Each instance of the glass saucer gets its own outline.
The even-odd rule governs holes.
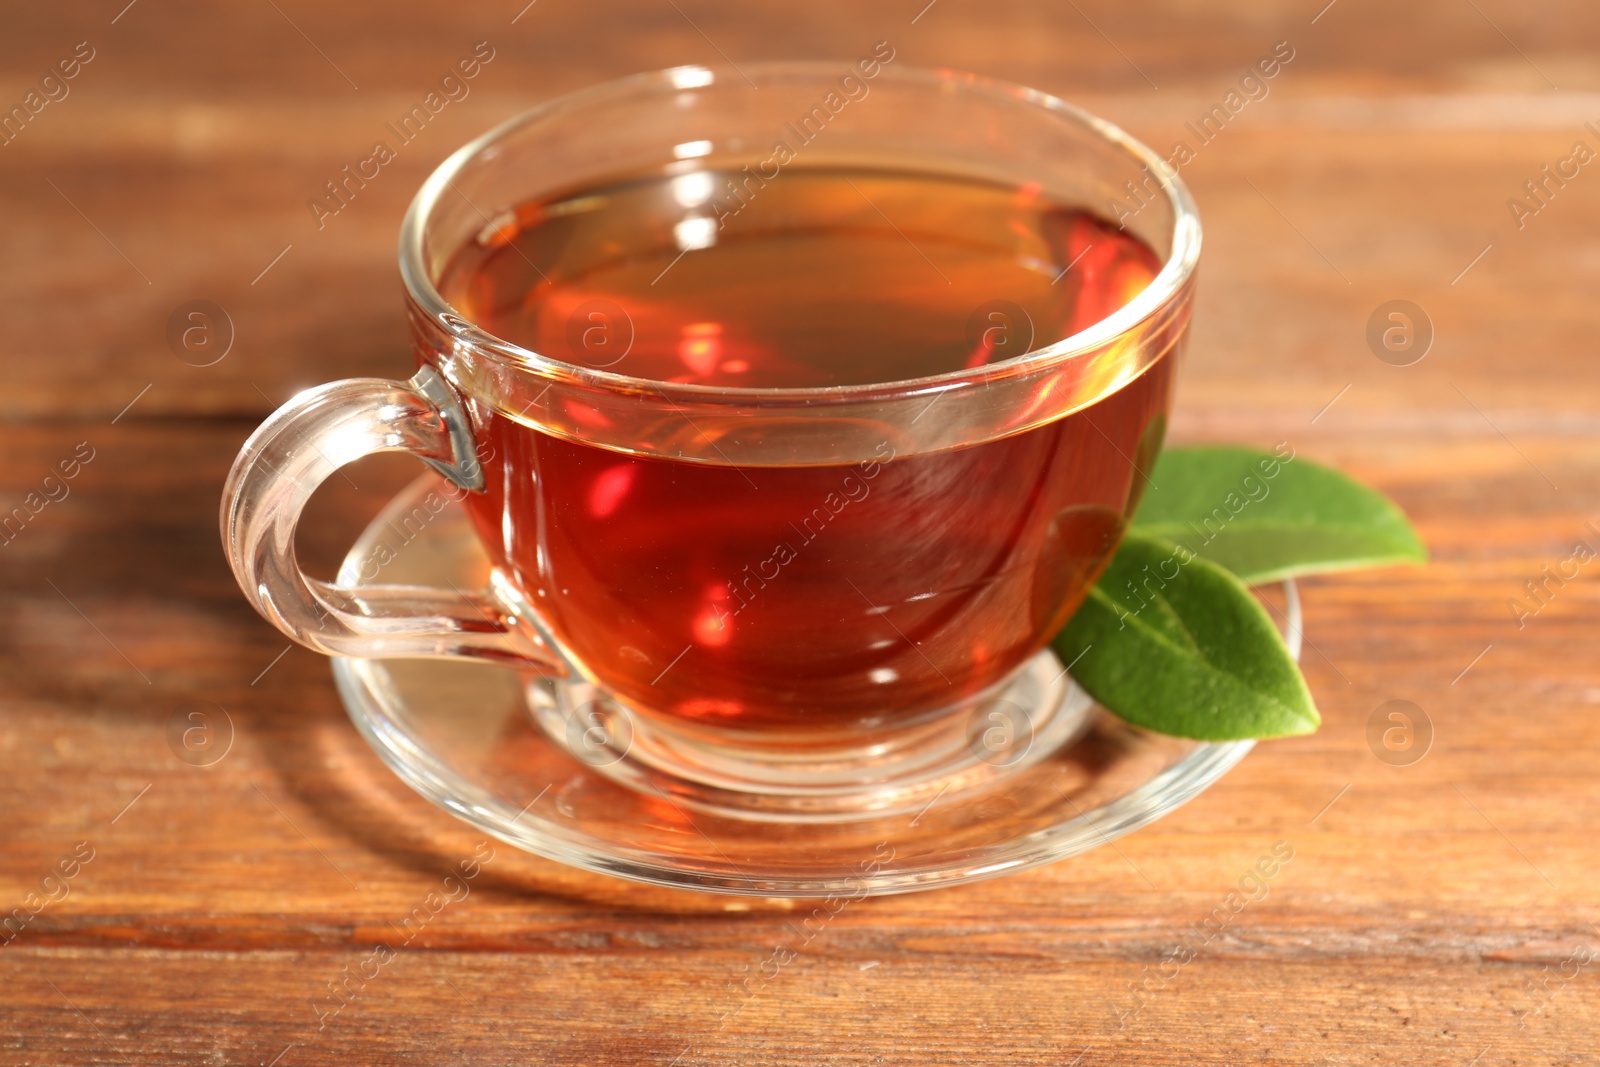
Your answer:
[[[416,791],[451,814],[518,848],[578,868],[664,886],[755,896],[860,898],[965,883],[1062,859],[1108,843],[1159,818],[1197,795],[1240,760],[1254,742],[1202,743],[1154,734],[1125,723],[1091,702],[1069,679],[1052,653],[1044,651],[1024,668],[1024,676],[1069,689],[1063,702],[1081,722],[1066,743],[1019,763],[1015,772],[953,796],[935,795],[922,810],[817,822],[743,818],[687,807],[664,795],[635,791],[575,757],[538,728],[533,710],[550,683],[504,667],[451,661],[334,659],[334,675],[351,719],[382,759]],[[397,496],[363,533],[341,567],[339,582],[353,587],[375,581],[476,589],[486,582],[490,566],[461,508],[446,501],[445,483],[430,474]],[[1300,652],[1300,610],[1293,583],[1284,583],[1280,604],[1292,653]]]

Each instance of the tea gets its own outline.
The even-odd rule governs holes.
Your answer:
[[[634,707],[730,729],[813,735],[906,721],[951,706],[1004,680],[1070,616],[1110,556],[1142,485],[1140,471],[1158,447],[1174,367],[1168,354],[1094,405],[1035,429],[953,450],[898,456],[888,441],[861,462],[829,466],[735,466],[634,455],[554,437],[497,413],[479,435],[495,457],[486,492],[467,498],[474,524],[494,557],[589,673]],[[910,172],[793,168],[731,200],[742,176],[706,170],[634,178],[521,205],[490,224],[448,264],[438,286],[463,316],[497,336],[556,359],[647,379],[729,387],[818,387],[897,381],[981,366],[1060,340],[1104,318],[1139,294],[1161,267],[1150,248],[1093,215],[1025,188]]]

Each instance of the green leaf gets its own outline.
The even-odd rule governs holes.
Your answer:
[[[1312,733],[1321,722],[1310,692],[1265,609],[1233,574],[1168,541],[1130,532],[1097,585],[1053,645],[1080,684],[1105,707],[1133,723],[1159,733],[1215,741]]]
[[[1226,445],[1168,450],[1156,462],[1146,494],[1132,523],[1135,530],[1178,543],[1234,572],[1246,582],[1259,583],[1304,574],[1375,565],[1426,561],[1426,549],[1400,509],[1386,497],[1334,470],[1306,461]]]

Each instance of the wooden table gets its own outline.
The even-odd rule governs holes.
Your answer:
[[[5,342],[0,504],[20,504],[64,458],[93,456],[0,550],[0,906],[47,887],[56,896],[0,950],[0,1061],[20,1063],[1039,1064],[1571,1064],[1600,1058],[1600,909],[1594,889],[1600,639],[1593,562],[1520,627],[1507,604],[1581,540],[1600,547],[1600,394],[1594,339],[1600,175],[1584,167],[1518,227],[1506,202],[1580,140],[1600,148],[1600,18],[1592,5],[1470,0],[1109,4],[913,0],[867,10],[843,0],[765,7],[714,0],[464,5],[93,0],[83,5],[13,5],[0,36],[0,101],[9,109],[84,40],[94,56],[0,153]],[[400,375],[408,364],[392,246],[402,211],[423,176],[460,142],[537,100],[633,70],[731,57],[853,57],[886,38],[906,64],[967,67],[1064,94],[1165,148],[1282,40],[1296,57],[1183,171],[1203,208],[1208,248],[1174,439],[1290,442],[1387,490],[1413,515],[1435,555],[1431,565],[1306,582],[1307,674],[1327,720],[1317,736],[1265,745],[1198,800],[1112,849],[973,887],[853,904],[760,996],[726,1022],[728,984],[780,937],[792,905],[657,890],[579,873],[504,848],[478,884],[322,1029],[313,1005],[478,839],[388,774],[345,718],[323,659],[286,643],[245,605],[223,561],[215,526],[220,483],[239,444],[264,415],[303,386],[350,375]],[[350,206],[319,229],[305,202],[479,41],[497,58]],[[414,465],[397,460],[355,466],[320,498],[304,554],[323,572]],[[1160,960],[1277,841],[1295,853],[1269,890],[1174,976]],[[1425,308],[1437,335],[1420,364],[1391,367],[1368,351],[1365,324],[1378,304],[1403,297]],[[196,298],[221,304],[236,329],[227,358],[202,368],[175,359],[166,336],[172,310]],[[1407,767],[1379,760],[1368,742],[1368,717],[1391,698],[1415,701],[1432,725],[1431,749]],[[182,763],[168,740],[174,717],[199,704],[225,707],[235,733],[227,757],[206,768]]]

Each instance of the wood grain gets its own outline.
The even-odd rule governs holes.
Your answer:
[[[9,9],[0,38],[0,102],[17,101],[76,41],[92,40],[97,58],[0,156],[1,296],[9,343],[0,374],[0,504],[19,502],[83,442],[95,456],[0,552],[0,907],[13,908],[82,841],[94,850],[66,895],[0,949],[0,1063],[46,1063],[1037,1064],[1571,1064],[1600,1059],[1600,978],[1573,953],[1600,954],[1593,829],[1599,819],[1600,592],[1587,572],[1520,629],[1506,603],[1600,518],[1600,379],[1592,368],[1600,178],[1584,171],[1519,231],[1504,203],[1598,119],[1600,16],[1590,4],[1321,3],[973,4],[900,5],[564,2],[482,5],[113,3]],[[339,1012],[325,1019],[327,983],[361,960],[479,839],[387,773],[344,717],[323,660],[286,642],[246,607],[220,554],[215,509],[227,464],[256,421],[302,386],[343,376],[399,373],[407,361],[392,248],[400,214],[425,173],[462,141],[534,101],[608,77],[671,63],[846,55],[887,37],[907,64],[960,66],[1061,92],[1163,147],[1280,39],[1298,50],[1271,90],[1186,168],[1207,225],[1202,287],[1173,436],[1180,440],[1281,441],[1383,487],[1415,518],[1435,557],[1431,565],[1307,581],[1307,674],[1327,721],[1318,735],[1265,745],[1197,801],[1109,850],[973,887],[854,904],[755,997],[735,988],[784,932],[794,905],[662,891],[583,874],[500,847],[481,879]],[[479,39],[498,48],[470,97],[451,108],[348,210],[317,231],[305,199]],[[388,460],[360,464],[322,493],[302,551],[326,573],[364,521],[414,469]],[[1296,853],[1271,888],[1174,975],[1160,961],[1277,841]],[[1392,297],[1418,301],[1436,324],[1435,348],[1415,367],[1388,367],[1365,348],[1366,316]],[[189,367],[167,351],[166,318],[184,300],[221,303],[236,325],[236,347],[214,367]],[[1433,750],[1410,768],[1380,763],[1364,739],[1372,709],[1395,697],[1420,704],[1436,728]],[[235,743],[214,767],[186,766],[166,744],[172,715],[199,702],[228,710]]]

